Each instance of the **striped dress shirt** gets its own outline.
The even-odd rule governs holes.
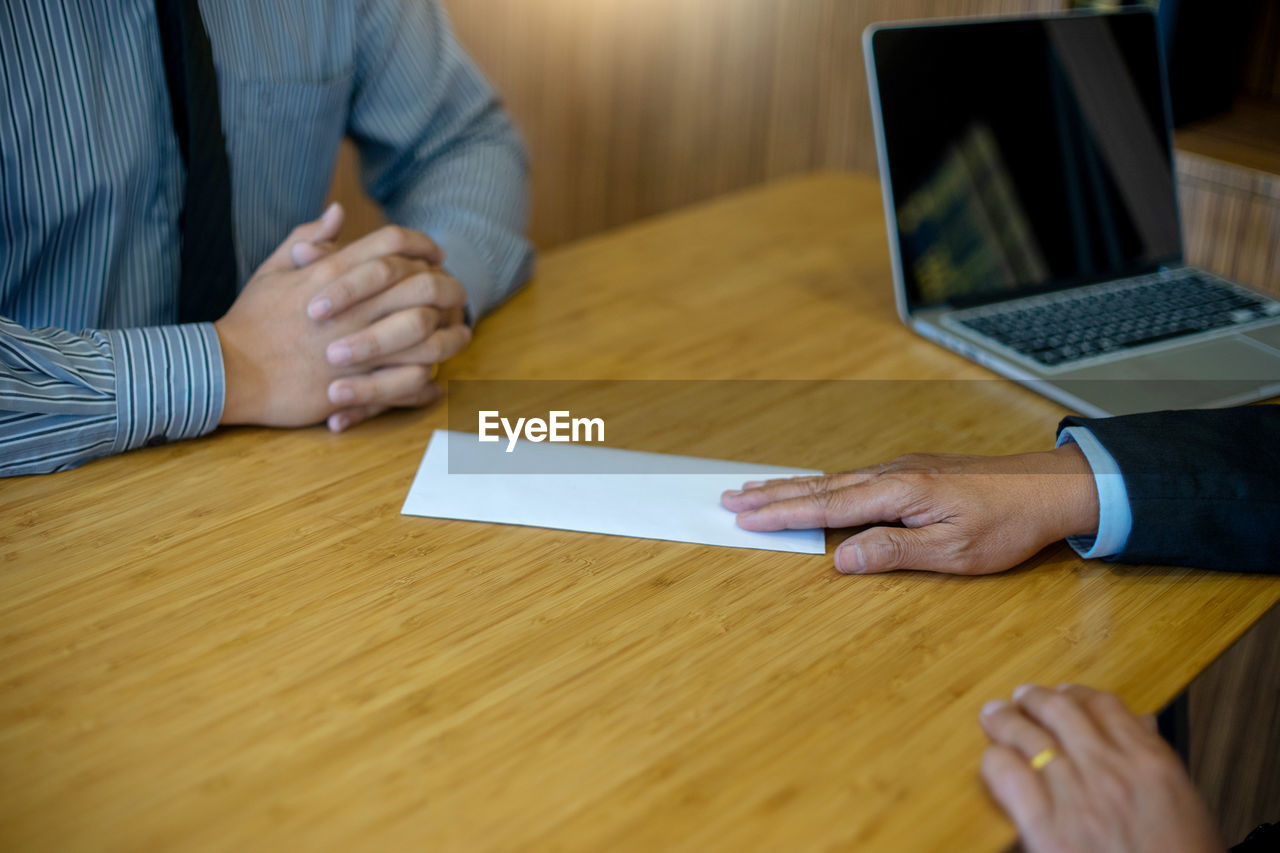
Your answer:
[[[218,426],[224,401],[222,353],[212,323],[177,325],[183,168],[172,124],[153,0],[6,0],[0,7],[0,475],[51,472],[143,445],[201,435]],[[364,185],[393,221],[429,233],[446,252],[446,268],[467,290],[469,314],[477,318],[504,300],[528,275],[533,254],[523,235],[527,211],[527,165],[522,144],[485,80],[458,45],[436,0],[202,0],[200,7],[213,49],[231,174],[234,236],[241,285],[297,224],[315,218],[323,207],[339,144],[348,135],[360,149]]]

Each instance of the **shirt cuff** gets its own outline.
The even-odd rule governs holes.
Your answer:
[[[148,328],[103,331],[114,357],[116,377],[117,427],[113,454],[144,446],[198,436],[212,431],[220,422],[225,399],[225,380],[220,343],[211,322]]]
[[[1110,557],[1123,551],[1132,527],[1132,513],[1123,477],[1114,458],[1087,428],[1075,426],[1065,428],[1059,433],[1056,446],[1060,447],[1068,442],[1075,442],[1082,452],[1093,473],[1099,501],[1099,527],[1095,536],[1074,536],[1067,539],[1068,544],[1084,558]]]
[[[449,233],[436,233],[428,235],[443,249],[445,256],[444,270],[461,283],[467,294],[466,314],[468,323],[472,324],[497,305],[500,300],[495,281],[479,250],[468,239]]]

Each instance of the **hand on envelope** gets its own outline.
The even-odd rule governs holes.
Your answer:
[[[737,524],[746,530],[761,531],[901,523],[901,527],[874,526],[847,539],[835,551],[835,567],[843,573],[862,574],[908,569],[971,575],[998,573],[1021,563],[1051,543],[1073,535],[1096,533],[1099,513],[1097,493],[1090,467],[1075,443],[1051,451],[999,457],[912,454],[878,465],[837,474],[745,483],[742,489],[723,493],[722,506],[737,513]]]

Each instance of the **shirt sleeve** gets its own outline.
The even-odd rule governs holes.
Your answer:
[[[487,81],[458,44],[438,0],[365,0],[361,7],[349,133],[360,152],[363,184],[393,222],[428,233],[445,251],[445,268],[467,289],[469,318],[477,319],[509,297],[531,275],[533,252],[524,235],[528,210],[527,159],[522,142]]]
[[[1280,499],[1275,484],[1280,481],[1280,406],[1263,404],[1224,409],[1164,411],[1100,418],[1066,417],[1057,429],[1085,428],[1104,446],[1122,475],[1132,524],[1122,551],[1109,558],[1126,563],[1183,566],[1233,572],[1279,573],[1280,565]]]
[[[73,468],[95,458],[161,442],[198,436],[214,430],[221,417],[224,401],[224,376],[220,344],[212,324],[206,323],[149,328],[73,333],[57,329],[27,329],[0,317],[0,476],[47,473]]]
[[[1063,428],[1058,436],[1056,446],[1060,447],[1069,442],[1077,444],[1089,464],[1095,480],[1099,503],[1099,528],[1094,536],[1070,536],[1067,543],[1084,558],[1101,558],[1113,556],[1123,551],[1132,529],[1132,514],[1124,479],[1114,458],[1086,427],[1076,426]]]

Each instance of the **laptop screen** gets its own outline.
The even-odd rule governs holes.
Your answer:
[[[883,28],[871,34],[872,59],[881,115],[882,174],[887,161],[898,245],[909,307],[973,304],[1138,274],[1181,260],[1181,244],[1169,144],[1169,132],[1154,14],[1142,12]]]

